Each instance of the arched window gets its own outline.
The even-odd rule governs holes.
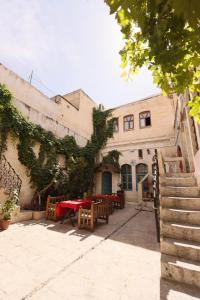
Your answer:
[[[146,174],[148,171],[148,166],[145,164],[138,164],[136,167],[136,174]]]
[[[139,115],[140,128],[143,128],[151,126],[151,115],[150,111],[144,111],[146,112],[141,112]]]
[[[132,190],[132,169],[131,165],[125,164],[123,166],[122,164],[121,171],[122,185],[123,189],[129,191],[127,190]]]
[[[145,164],[139,164],[137,165],[136,166],[136,188],[138,191],[138,184],[141,180],[148,172],[148,166]],[[147,187],[146,188],[146,183],[144,183],[143,186],[143,191],[146,191]]]

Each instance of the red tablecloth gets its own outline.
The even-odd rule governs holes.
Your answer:
[[[96,194],[98,195],[94,195],[95,199],[98,199],[96,200],[101,199],[110,199],[112,201],[119,201],[120,199],[120,197],[116,194],[107,194],[109,195],[103,194]]]
[[[89,208],[91,205],[91,200],[89,199],[75,199],[77,200],[73,200],[63,201],[57,204],[56,210],[56,214],[57,218],[61,218],[63,215],[66,208],[74,210],[74,212],[77,212],[81,206],[85,208]]]

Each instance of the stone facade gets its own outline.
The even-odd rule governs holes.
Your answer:
[[[200,125],[197,124],[192,117],[189,116],[189,109],[187,105],[187,101],[189,100],[190,94],[185,94],[178,97],[176,104],[176,111],[174,123],[175,127],[175,135],[177,154],[179,156],[183,156],[185,160],[187,172],[194,172],[195,178],[196,176],[198,186],[200,186]]]
[[[54,133],[58,137],[63,137],[66,135],[74,136],[77,143],[81,146],[85,146],[87,142],[90,138],[93,131],[93,127],[92,114],[93,108],[97,106],[95,102],[83,91],[81,89],[68,94],[55,96],[51,99],[44,95],[37,89],[21,78],[16,74],[1,64],[0,65],[0,83],[5,84],[14,96],[14,102],[16,106],[22,113],[26,117],[31,121],[39,125],[45,129]],[[5,156],[22,180],[22,184],[20,196],[20,204],[22,208],[29,206],[31,200],[34,192],[30,184],[30,179],[27,175],[26,169],[18,160],[17,143],[18,143],[17,139],[13,140],[12,137],[9,137],[7,150]],[[39,144],[34,148],[36,154],[39,150]],[[3,193],[1,188],[2,199],[4,199],[8,196]],[[62,165],[62,156],[60,159]]]
[[[115,131],[113,138],[109,140],[106,146],[102,151],[101,156],[105,156],[110,151],[116,149],[121,152],[120,160],[119,162],[121,167],[124,165],[128,165],[131,173],[129,177],[132,183],[129,187],[124,187],[125,191],[125,196],[128,201],[139,201],[138,192],[138,184],[142,177],[143,173],[147,172],[149,174],[147,181],[146,191],[152,192],[152,159],[156,149],[161,149],[167,153],[172,153],[175,141],[174,130],[175,103],[178,100],[175,94],[169,97],[158,95],[147,98],[118,107],[113,109],[112,113],[112,117],[116,118]],[[96,183],[96,193],[101,193],[103,182],[102,183],[103,172],[112,172],[112,192],[116,192],[119,188],[118,184],[122,182],[121,174],[117,174],[110,170],[106,169],[97,174]],[[131,121],[129,123],[131,128],[127,128],[126,116],[133,116]],[[146,116],[148,120],[144,120]]]
[[[148,173],[146,183],[151,194],[152,170],[152,160],[155,149],[161,149],[167,153],[174,152],[175,140],[174,122],[176,110],[177,96],[174,94],[169,97],[158,95],[154,96],[114,108],[113,107],[112,115],[116,120],[114,137],[109,140],[106,146],[99,155],[98,162],[110,151],[116,149],[122,153],[120,157],[120,166],[126,165],[131,170],[129,176],[129,188],[124,190],[127,201],[138,201],[139,197],[138,192],[138,185],[143,175],[142,170]],[[92,109],[98,105],[83,91],[79,90],[63,95],[57,95],[51,98],[47,97],[34,87],[4,66],[0,64],[0,82],[6,84],[9,89],[13,94],[16,107],[29,119],[47,130],[52,131],[57,137],[62,137],[68,134],[74,136],[77,142],[80,146],[84,146],[90,138],[93,130],[92,121]],[[22,179],[22,187],[20,196],[22,208],[29,204],[33,194],[33,190],[30,186],[25,167],[20,164],[17,158],[17,152],[16,148],[17,142],[10,138],[7,152],[5,154],[8,160]],[[112,184],[110,192],[116,192],[119,188],[118,184],[125,178],[112,170],[104,169],[96,174],[96,181],[94,189],[94,193],[102,193],[103,185],[102,179],[103,175],[103,171],[110,172],[112,177]],[[39,144],[34,147],[37,154]]]

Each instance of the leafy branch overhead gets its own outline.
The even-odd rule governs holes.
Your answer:
[[[183,93],[189,90],[195,94],[189,105],[191,108],[190,113],[200,124],[200,109],[198,93],[200,93],[200,32],[200,1],[194,0],[104,0],[110,8],[110,13],[114,14],[121,28],[125,42],[124,47],[121,51],[122,66],[125,70],[124,75],[129,76],[137,72],[139,68],[145,65],[152,71],[154,82],[167,94],[171,92]]]
[[[112,137],[113,131],[112,122],[107,123],[107,119],[111,114],[111,110],[103,111],[101,107],[93,110],[93,133],[90,140],[85,147],[79,147],[76,142],[73,136],[66,136],[62,139],[57,138],[52,132],[48,132],[38,125],[32,123],[23,116],[12,103],[12,95],[5,86],[0,84],[0,138],[1,142],[0,149],[0,155],[6,150],[8,141],[8,134],[18,138],[17,148],[19,161],[26,167],[32,185],[39,191],[53,181],[51,180],[59,181],[60,189],[64,193],[68,193],[71,197],[75,197],[80,194],[91,189],[93,184],[95,161],[96,156],[99,151],[106,143],[108,138]],[[59,155],[63,155],[65,159],[65,169],[61,168],[59,164]],[[36,144],[39,145],[39,153],[37,156],[34,149]]]

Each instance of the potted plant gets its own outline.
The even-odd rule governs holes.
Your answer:
[[[17,204],[19,199],[18,197],[18,193],[15,191],[13,191],[3,205],[1,205],[0,210],[2,217],[1,224],[0,222],[0,227],[4,230],[5,230],[9,227],[11,220],[11,213],[17,208]]]

